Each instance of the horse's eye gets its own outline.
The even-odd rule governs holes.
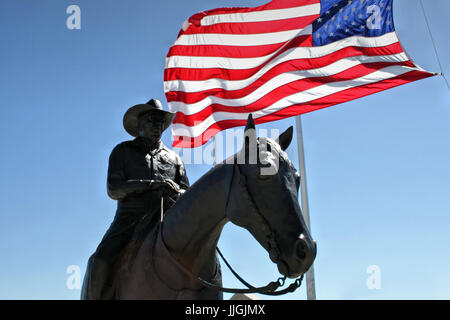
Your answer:
[[[300,186],[300,174],[301,173],[297,172],[295,174],[295,179],[297,190]]]

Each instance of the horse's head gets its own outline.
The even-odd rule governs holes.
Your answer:
[[[254,237],[268,252],[272,261],[277,264],[280,273],[290,278],[294,278],[306,272],[312,264],[316,255],[316,244],[311,236],[303,218],[298,201],[298,191],[300,183],[300,174],[294,167],[284,151],[289,145],[292,139],[292,126],[288,129],[275,140],[261,137],[257,138],[253,119],[250,114],[245,131],[245,141],[242,150],[234,156],[233,178],[229,193],[227,209],[227,216],[230,221],[249,230]]]

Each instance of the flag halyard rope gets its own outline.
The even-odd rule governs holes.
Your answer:
[[[446,83],[448,90],[450,90],[450,86],[448,81],[443,71],[442,63],[441,62],[437,48],[431,29],[424,7],[422,0],[419,0],[424,17],[431,40],[435,53],[440,69],[440,73],[437,74],[440,75],[444,78],[444,79]]]

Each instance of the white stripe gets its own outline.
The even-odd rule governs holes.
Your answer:
[[[205,16],[201,21],[201,26],[206,26],[221,23],[236,23],[255,22],[279,20],[294,18],[313,15],[320,14],[320,2],[315,4],[307,5],[297,7],[250,12],[240,13],[224,14],[220,14]]]
[[[187,65],[190,68],[213,68],[236,69],[246,69],[256,67],[262,64],[271,58],[275,54],[280,50],[276,50],[276,51],[268,55],[259,57],[251,58],[225,58],[221,57],[185,56],[172,56],[166,60],[166,69],[171,68],[186,68]]]
[[[165,92],[172,91],[195,92],[216,88],[222,88],[226,90],[237,90],[246,87],[262,76],[262,75],[275,66],[286,61],[298,59],[309,59],[322,57],[349,46],[368,47],[375,47],[386,46],[399,41],[394,31],[378,37],[367,37],[355,36],[347,38],[319,47],[298,47],[290,49],[284,52],[262,68],[256,73],[247,79],[241,80],[234,80],[212,79],[198,81],[178,80],[164,81],[164,88]],[[202,57],[203,62],[199,60],[200,65],[218,68],[227,64],[227,61],[235,67],[240,59],[224,58],[216,58]],[[184,57],[176,56],[177,60],[173,62],[177,67],[184,68],[196,68],[200,66],[190,66]],[[172,57],[167,60],[168,65],[172,65],[172,58],[176,57]],[[245,59],[247,63],[250,63],[249,59]],[[269,56],[265,56],[264,59],[269,59]],[[251,58],[255,60],[260,58]],[[251,68],[247,66],[245,69]]]
[[[288,83],[299,80],[309,78],[331,76],[363,63],[384,62],[401,62],[409,60],[405,53],[381,56],[360,56],[344,58],[324,67],[320,68],[304,70],[299,70],[283,73],[272,78],[254,91],[244,97],[233,99],[225,99],[214,96],[209,96],[198,102],[191,104],[186,104],[182,102],[170,102],[169,107],[172,112],[181,112],[187,115],[196,114],[213,103],[235,107],[240,107],[248,105],[258,100],[270,92]]]
[[[241,58],[219,57],[190,56],[180,56],[174,55],[166,58],[166,69],[171,68],[213,68],[236,69],[246,69],[256,67],[262,64],[278,53],[287,44],[285,44],[269,55],[251,58]],[[300,36],[311,35],[312,30],[312,26],[308,26],[287,40],[292,40]]]
[[[280,110],[289,106],[314,100],[351,88],[378,82],[387,79],[392,78],[410,71],[417,70],[416,68],[401,66],[390,66],[376,71],[370,74],[351,80],[324,84],[289,96],[284,97],[267,108],[251,113],[255,119],[272,113]],[[172,124],[173,135],[178,136],[184,136],[195,137],[200,135],[209,127],[215,123],[223,120],[232,119],[243,120],[247,119],[247,113],[220,112],[215,112],[203,121],[193,126],[189,126],[179,123]]]
[[[253,46],[273,44],[286,42],[294,37],[301,32],[304,34],[312,34],[312,25],[309,25],[303,28],[284,31],[267,33],[249,34],[232,34],[210,33],[203,33],[182,35],[175,41],[174,46],[179,45],[187,45],[191,46],[206,45],[241,46]]]

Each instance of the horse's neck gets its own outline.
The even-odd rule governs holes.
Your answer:
[[[215,248],[224,225],[227,222],[225,210],[228,192],[232,176],[232,169],[230,165],[221,164],[212,169],[202,177],[193,185],[186,192],[177,202],[168,213],[164,221],[163,232],[164,241],[172,253],[178,257],[185,266],[198,273],[209,273],[209,270],[201,270],[202,266],[215,259]]]

